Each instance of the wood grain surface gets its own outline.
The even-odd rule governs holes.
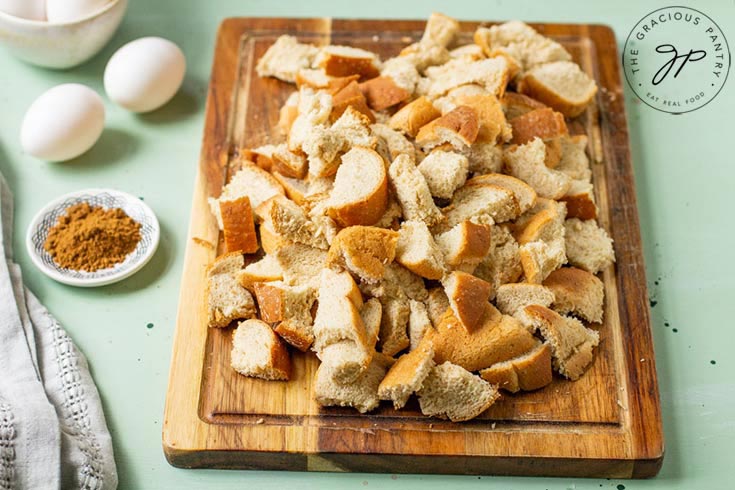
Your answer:
[[[596,25],[534,24],[534,28],[564,44],[581,66],[596,79],[601,90],[588,111],[570,124],[571,132],[587,132],[600,221],[614,239],[617,263],[601,274],[606,290],[605,322],[597,327],[601,340],[593,366],[577,383],[558,378],[543,390],[504,397],[479,418],[462,424],[423,417],[414,403],[397,412],[386,404],[367,416],[346,408],[320,408],[313,400],[311,383],[318,362],[314,355],[293,354],[293,379],[289,382],[270,382],[240,376],[230,368],[231,329],[207,329],[204,305],[205,270],[221,246],[219,232],[206,202],[209,196],[218,196],[230,173],[239,148],[252,148],[272,141],[280,107],[294,88],[275,79],[260,79],[254,71],[256,61],[279,35],[288,33],[315,44],[346,44],[372,50],[387,58],[421,36],[425,21],[236,18],[225,20],[219,29],[210,85],[200,168],[195,186],[163,428],[163,447],[169,463],[183,467],[282,469],[286,470],[535,475],[645,478],[657,474],[663,460],[663,435],[637,208],[615,36],[608,27]],[[465,43],[479,23],[462,22]]]

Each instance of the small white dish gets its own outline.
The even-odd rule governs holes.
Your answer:
[[[111,189],[88,189],[61,196],[48,204],[39,211],[30,223],[26,238],[27,250],[35,266],[50,278],[65,284],[81,287],[93,287],[111,284],[127,278],[142,268],[154,255],[160,239],[160,227],[157,219],[151,208],[140,199],[127,193]],[[134,220],[141,224],[141,239],[134,251],[128,255],[124,261],[112,267],[91,272],[73,270],[59,267],[44,248],[45,241],[51,228],[56,224],[59,216],[65,214],[67,207],[84,202],[96,206],[108,208],[120,208]]]
[[[113,0],[98,11],[84,18],[72,22],[56,23],[24,19],[0,11],[0,42],[15,56],[29,63],[50,68],[63,69],[79,65],[98,53],[111,39],[123,19],[127,6],[128,0]]]

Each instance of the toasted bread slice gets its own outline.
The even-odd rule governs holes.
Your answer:
[[[564,317],[550,309],[536,305],[532,305],[525,308],[526,315],[532,320],[534,325],[550,345],[552,352],[554,368],[562,375],[572,380],[578,380],[593,360],[593,349],[599,344],[599,334],[595,331],[585,327],[579,320],[569,317]]]
[[[429,187],[432,196],[445,199],[451,199],[455,190],[465,184],[469,167],[469,163],[467,157],[459,153],[448,151],[435,150],[425,157],[418,166],[419,171],[421,172]]]
[[[233,346],[231,354],[231,365],[233,369],[242,375],[270,380],[289,380],[291,375],[291,363],[287,349],[268,324],[256,319],[251,319],[240,323],[233,334]]]
[[[379,75],[379,60],[376,54],[365,50],[348,46],[328,45],[323,47],[316,58],[315,63],[324,70],[327,75],[335,77],[343,77],[351,75],[359,75],[361,79],[368,79],[373,78]]]
[[[333,189],[330,195],[328,213],[340,226],[369,225],[375,224],[386,213],[388,202],[388,183],[386,167],[383,158],[374,150],[361,147],[354,147],[341,157],[342,163],[337,172]]]
[[[220,200],[219,204],[223,227],[225,245],[228,252],[255,253],[259,248],[255,231],[255,227],[253,217],[253,213],[250,206],[250,200],[248,196],[243,196],[232,200]]]
[[[333,241],[328,253],[327,262],[327,267],[342,267],[348,270],[365,282],[376,282],[383,278],[385,271],[385,265],[393,261],[395,257],[397,243],[399,234],[394,231],[375,227],[357,226],[342,229]]]
[[[391,77],[379,76],[360,84],[359,87],[367,101],[368,106],[375,111],[380,111],[396,105],[410,98],[411,93],[397,85]]]
[[[256,68],[258,75],[262,77],[275,77],[286,82],[294,83],[298,72],[303,69],[310,67],[319,52],[318,48],[312,45],[299,43],[295,37],[287,35],[282,35],[275,42],[258,61]]]
[[[416,137],[420,130],[422,128],[437,118],[441,117],[441,113],[437,110],[428,98],[421,96],[403,107],[394,114],[389,121],[389,126],[394,130],[399,131],[412,137]]]
[[[514,177],[508,175],[497,173],[487,173],[489,174],[479,175],[474,177],[467,182],[471,185],[476,184],[490,184],[502,187],[512,192],[519,206],[519,213],[524,213],[530,209],[535,205],[537,199],[537,195],[534,189],[523,181]]]
[[[553,108],[568,117],[575,117],[582,113],[594,97],[597,91],[597,86],[594,80],[587,75],[576,63],[569,61],[556,61],[537,66],[526,72],[518,83],[518,91],[532,97]]]
[[[421,411],[425,415],[448,419],[454,422],[465,421],[476,417],[489,408],[499,396],[497,388],[481,378],[462,368],[449,362],[446,362],[433,368],[425,378],[418,393]]]
[[[545,287],[552,291],[554,295],[553,309],[561,314],[571,313],[591,322],[601,322],[603,318],[604,288],[601,280],[589,272],[573,267],[565,267],[552,272],[543,283]]]
[[[598,226],[594,220],[583,221],[575,218],[566,220],[564,224],[565,232],[565,239],[568,259],[570,264],[595,274],[611,265],[615,260],[612,240],[604,229]]]
[[[479,129],[475,142],[480,143],[488,143],[505,142],[509,141],[514,134],[514,129],[509,125],[503,112],[502,107],[497,97],[493,94],[485,93],[487,94],[463,95],[458,95],[454,96],[454,101],[459,105],[465,105],[474,108],[478,115]]]
[[[513,393],[520,391],[530,391],[539,389],[551,383],[552,377],[551,349],[549,344],[538,342],[537,347],[522,356],[496,364],[479,372],[481,377],[492,384]]]
[[[390,181],[402,208],[404,218],[408,220],[420,220],[428,226],[432,226],[442,221],[444,217],[434,203],[427,183],[423,176],[409,157],[405,155],[399,155],[389,167],[389,173]]]
[[[531,350],[536,344],[536,340],[526,327],[513,317],[503,315],[490,304],[486,303],[485,310],[480,327],[470,333],[464,328],[451,309],[447,310],[441,319],[432,338],[435,351],[435,362],[440,363],[448,361],[461,366],[470,371],[476,371],[519,356]]]
[[[581,220],[593,220],[597,218],[597,207],[595,201],[593,186],[590,182],[579,180],[572,180],[570,187],[566,194],[559,199],[566,204],[568,218],[577,218]]]
[[[213,327],[227,327],[233,320],[254,318],[256,314],[255,302],[250,292],[240,285],[238,276],[244,265],[244,259],[241,252],[232,252],[220,256],[209,266],[207,274],[207,286],[206,291],[208,318],[208,326]]]
[[[445,263],[455,268],[466,266],[472,269],[484,259],[490,249],[491,241],[491,227],[487,225],[476,224],[471,221],[463,221],[448,231],[438,235],[435,238],[437,244],[444,256]]]
[[[489,299],[493,292],[491,284],[465,272],[456,271],[447,275],[442,281],[452,311],[461,324],[470,334],[482,326],[483,319]]]
[[[421,221],[413,221],[409,220],[403,222],[400,228],[396,251],[396,261],[416,274],[427,279],[441,279],[445,271],[443,253],[434,240],[426,224]]]
[[[408,353],[402,355],[390,369],[378,387],[378,397],[383,400],[391,400],[395,409],[400,409],[405,405],[411,395],[421,389],[424,381],[435,364],[433,360],[434,352],[430,342],[424,342],[422,345]]]
[[[421,128],[416,136],[416,142],[420,147],[426,151],[431,149],[444,143],[449,143],[456,149],[460,151],[468,149],[476,140],[479,130],[479,122],[477,110],[471,107],[465,105],[461,105],[444,115],[438,118],[433,120]]]

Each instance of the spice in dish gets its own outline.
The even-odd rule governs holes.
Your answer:
[[[61,267],[74,270],[92,272],[113,266],[124,261],[128,254],[134,251],[141,238],[141,225],[119,208],[106,209],[99,206],[91,206],[87,203],[81,203],[69,207],[50,230],[44,245],[45,250],[50,254],[56,264]]]

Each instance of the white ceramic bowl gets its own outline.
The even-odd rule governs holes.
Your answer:
[[[74,286],[85,287],[102,286],[123,280],[141,269],[154,255],[160,239],[160,227],[157,219],[151,208],[138,198],[129,194],[111,189],[88,189],[61,196],[48,204],[37,213],[29,226],[26,238],[26,246],[33,263],[46,275],[57,281]],[[134,220],[141,224],[141,239],[135,250],[128,255],[124,261],[112,267],[93,272],[77,271],[59,267],[45,250],[44,245],[50,229],[56,224],[59,216],[63,215],[68,207],[84,202],[94,206],[101,206],[107,208],[120,208]]]
[[[90,16],[72,22],[62,23],[52,23],[22,19],[0,11],[0,42],[15,56],[33,64],[50,68],[64,69],[79,65],[98,53],[111,39],[123,19],[128,0],[112,0],[108,5]]]

